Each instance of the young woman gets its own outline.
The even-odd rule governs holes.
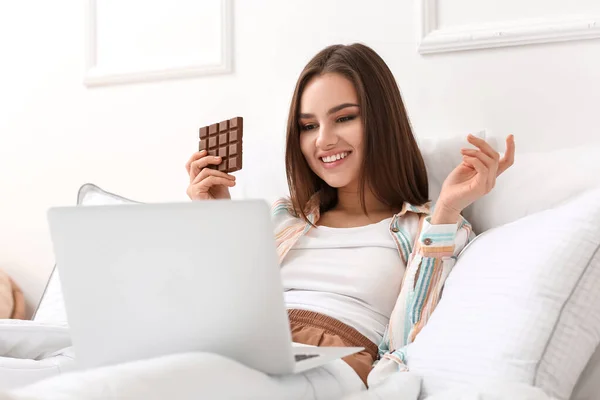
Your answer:
[[[367,349],[344,359],[365,383],[375,361],[381,357],[391,364],[403,367],[405,346],[412,341],[428,319],[438,302],[444,282],[454,263],[456,256],[473,236],[470,226],[461,216],[461,211],[493,188],[497,177],[513,163],[515,146],[512,135],[506,139],[507,150],[503,159],[483,140],[469,135],[468,139],[475,149],[462,149],[463,161],[447,176],[434,208],[430,204],[426,169],[410,125],[396,81],[384,61],[370,48],[360,44],[330,46],[318,53],[304,68],[296,85],[289,113],[285,161],[290,198],[276,202],[273,208],[276,240],[293,340],[300,343],[321,346],[359,346]],[[192,200],[230,199],[228,188],[235,185],[235,177],[206,167],[221,160],[198,151],[185,165],[191,181],[186,192]]]

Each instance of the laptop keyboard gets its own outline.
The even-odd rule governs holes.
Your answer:
[[[295,356],[295,361],[297,362],[312,358],[317,357],[319,356],[316,354],[298,354],[296,355]]]

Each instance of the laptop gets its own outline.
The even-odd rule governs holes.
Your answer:
[[[363,350],[363,347],[317,347],[292,344],[268,203],[261,200],[215,200],[183,203],[137,204],[60,207],[51,208],[48,212],[50,231],[75,353],[79,367],[85,369],[185,352],[205,352],[216,353],[268,374],[280,375],[302,372]]]

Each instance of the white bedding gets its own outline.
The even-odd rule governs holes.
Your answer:
[[[346,363],[340,360],[302,374],[280,377],[269,376],[227,358],[211,353],[185,353],[90,370],[67,373],[20,388],[0,394],[0,399],[125,399],[196,399],[200,398],[223,399],[339,399],[350,393],[355,393],[365,389],[363,384]]]
[[[57,340],[57,348],[53,354],[33,347],[35,332],[29,329],[32,346],[29,350],[25,348],[24,329],[11,337],[19,344],[10,346],[4,342],[9,331],[0,326],[0,399],[139,399],[235,398],[254,399],[330,399],[361,400],[375,399],[420,400],[421,378],[413,373],[396,373],[380,385],[367,391],[361,391],[362,384],[345,362],[337,361],[304,374],[282,378],[270,377],[218,356],[209,354],[183,354],[86,372],[64,373],[75,366],[70,348],[63,348],[64,335],[48,336]],[[475,205],[467,217],[479,231],[501,225],[537,211],[554,206],[560,201],[576,195],[584,188],[598,185],[598,174],[593,174],[594,168],[584,168],[596,164],[598,147],[567,150],[548,154],[520,155],[518,163],[526,173],[515,172],[509,180],[503,180],[493,192]],[[541,390],[522,384],[496,382],[477,387],[462,385],[431,396],[424,400],[551,400]],[[435,170],[440,180],[447,175],[446,167],[455,165],[439,147],[431,147],[433,158],[429,160],[428,170]],[[555,180],[541,191],[539,187],[529,185],[531,177],[551,169]],[[35,319],[57,322],[58,313],[50,314],[42,312]],[[587,380],[593,382],[598,363],[597,358],[596,363],[589,366]],[[597,393],[593,386],[581,385],[586,388],[580,394]],[[507,199],[513,199],[511,208],[501,208]],[[571,400],[593,398],[574,395]],[[26,387],[20,387],[29,382],[38,382]],[[1,352],[3,344],[9,352]],[[439,168],[432,164],[439,161]]]
[[[154,400],[170,398],[179,400],[204,398],[217,399],[324,399],[364,400],[375,399],[418,400],[421,379],[412,373],[397,373],[379,386],[366,391],[354,373],[343,361],[339,360],[303,374],[281,377],[272,377],[251,369],[229,359],[211,353],[186,353],[91,370],[64,374],[0,394],[0,400],[23,400],[46,399],[76,400],[97,399],[135,399]],[[538,389],[522,385],[496,383],[480,388],[464,388],[443,393],[428,399],[433,400],[551,400]]]
[[[0,320],[0,399],[126,399],[194,399],[198,398],[223,399],[335,399],[358,400],[379,399],[418,400],[422,379],[413,373],[397,373],[379,386],[366,391],[361,381],[345,362],[339,360],[301,374],[282,377],[269,376],[226,358],[211,353],[194,353],[182,354],[85,371],[75,371],[76,365],[67,326],[31,321]],[[505,391],[505,397],[478,397],[485,389],[463,389],[454,393],[449,392],[446,397],[432,397],[431,400],[452,399],[533,399],[548,400],[536,389],[519,386],[502,385],[498,387],[490,386],[489,392],[498,396]],[[537,397],[526,397],[527,391],[534,391]]]

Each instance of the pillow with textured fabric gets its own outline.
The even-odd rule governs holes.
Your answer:
[[[462,157],[461,148],[474,148],[474,146],[468,142],[467,138],[468,132],[461,136],[455,135],[446,138],[424,137],[417,137],[417,142],[423,158],[427,171],[429,186],[429,196],[431,200],[435,202],[439,196],[442,185],[447,176],[462,162]],[[497,148],[496,138],[490,137],[485,129],[481,131],[469,132],[475,136],[485,140],[495,149]]]
[[[428,323],[408,349],[407,362],[410,369],[423,377],[423,396],[435,394],[450,388],[499,381],[519,382],[537,386],[556,399],[568,400],[578,379],[600,341],[600,188],[591,189],[567,202],[552,208],[487,231],[466,246],[446,282],[443,297]]]
[[[57,267],[55,266],[51,274],[43,294],[33,317],[33,321],[67,325],[67,319]],[[77,203],[78,206],[98,205],[109,204],[128,204],[137,202],[106,191],[95,185],[88,183],[81,186],[78,192]]]
[[[86,183],[79,188],[77,200],[77,205],[98,205],[121,204],[135,204],[140,202],[132,200],[116,194],[107,191],[91,183]]]
[[[41,322],[22,320],[0,320],[0,337],[2,337],[2,341],[0,341],[0,357],[20,359],[33,359],[38,360],[42,359],[58,350],[71,346],[71,341],[67,327],[53,324],[49,324]],[[0,373],[5,365],[0,361]]]
[[[492,228],[511,222],[530,214],[551,208],[577,195],[590,188],[600,186],[600,177],[598,165],[598,158],[600,154],[600,145],[591,145],[560,149],[542,152],[519,152],[517,139],[517,153],[515,157],[515,163],[499,177],[493,190],[463,211],[463,215],[472,225],[475,232],[480,233]]]
[[[594,400],[598,398],[600,393],[600,345],[595,351],[581,375],[572,393],[570,400]]]

